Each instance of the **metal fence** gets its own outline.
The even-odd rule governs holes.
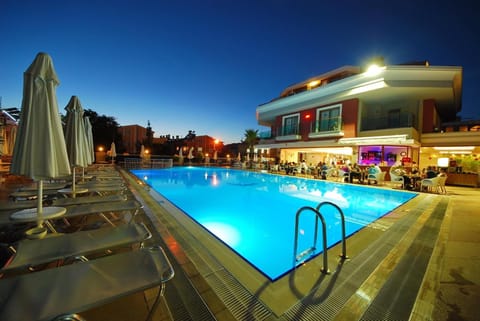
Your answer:
[[[168,168],[173,167],[173,159],[152,159],[130,158],[124,158],[123,161],[123,168],[128,169],[152,168]]]

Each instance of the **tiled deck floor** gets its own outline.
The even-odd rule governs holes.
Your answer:
[[[439,234],[410,317],[411,321],[428,320],[440,321],[463,320],[477,320],[480,313],[480,255],[480,188],[475,188],[447,186],[448,205],[441,225]],[[180,246],[176,249],[171,246],[176,241],[169,239],[167,243],[175,263],[177,284],[168,284],[166,296],[168,307],[163,300],[153,317],[154,321],[175,320],[236,320],[203,278],[200,277]],[[148,310],[147,304],[151,303],[156,293],[156,289],[133,295],[99,308],[81,314],[90,321],[101,320],[131,321],[144,320]],[[133,192],[146,206],[144,218],[151,226],[155,225],[161,235],[170,235],[156,217],[158,213],[150,208],[158,205],[143,188],[132,188]],[[181,298],[182,304],[200,305],[206,307],[198,309],[198,314],[187,313],[180,317],[173,317],[171,311],[178,303],[171,300]],[[336,320],[341,320],[341,316],[349,316],[348,320],[362,319],[362,310],[356,314],[343,308],[337,316]],[[2,184],[0,188],[0,197],[4,198],[8,193],[8,186]],[[374,283],[363,282],[363,290],[373,290]],[[391,315],[392,321],[396,317]],[[212,314],[208,313],[207,306]],[[265,320],[274,320],[270,317]],[[192,283],[196,288],[192,288]]]

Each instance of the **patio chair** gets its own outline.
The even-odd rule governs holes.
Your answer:
[[[63,220],[69,228],[74,227],[77,229],[85,228],[87,219],[95,215],[100,216],[105,222],[112,226],[115,226],[114,221],[119,219],[118,215],[128,212],[131,214],[130,223],[143,206],[137,200],[123,200],[115,202],[90,203],[79,205],[67,205],[55,204],[55,206],[61,206],[66,208],[66,213],[60,216],[52,218],[48,220],[52,226],[51,230],[55,233],[54,224],[49,221]],[[10,216],[18,210],[9,210],[11,211],[0,212],[0,225],[16,224],[35,223],[38,219],[36,215],[28,216],[23,217],[19,219],[12,220]],[[72,219],[81,217],[80,221],[73,224]]]
[[[439,176],[438,185],[439,192],[443,193],[441,194],[445,194],[447,193],[445,185],[446,184],[447,176]]]
[[[10,277],[2,280],[0,290],[0,320],[18,321],[33,320],[51,320],[59,316],[65,316],[63,320],[69,320],[66,316],[93,308],[98,307],[135,293],[159,286],[159,294],[152,306],[151,315],[158,305],[158,301],[165,291],[165,284],[174,277],[174,271],[161,246],[151,247],[111,255],[92,260]]]
[[[437,176],[436,177],[430,178],[422,179],[420,185],[420,190],[423,191],[437,192],[438,194],[439,188],[439,181],[441,177]]]
[[[107,203],[87,204],[71,206],[66,206],[67,210],[65,215],[61,218],[67,221],[67,226],[71,219],[80,217],[86,219],[94,215],[100,216],[105,222],[114,227],[117,226],[112,222],[120,218],[117,216],[128,211],[131,215],[129,222],[132,222],[135,217],[143,206],[137,200],[126,200],[128,201],[113,202]],[[80,223],[75,224],[79,229],[84,228],[86,224]]]
[[[58,261],[66,262],[78,260],[86,260],[88,255],[104,255],[109,251],[122,247],[129,247],[137,244],[142,248],[144,242],[153,236],[143,223],[133,223],[131,224],[125,224],[118,227],[110,227],[87,231],[83,231],[44,238],[33,241],[24,239],[8,246],[13,256],[11,260],[0,270],[0,274],[8,271],[25,269],[34,270],[36,266],[47,263]]]
[[[403,189],[405,188],[405,184],[403,176],[396,175],[393,170],[389,172],[391,178],[391,182],[393,186],[398,185],[400,184],[402,189]]]
[[[384,171],[373,174],[368,174],[367,179],[367,183],[370,184],[370,182],[374,181],[376,184],[380,185],[384,183],[386,172],[382,172]]]
[[[347,172],[341,169],[338,169],[338,181],[341,182],[349,182],[350,180],[350,172]],[[345,179],[346,177],[346,181]]]

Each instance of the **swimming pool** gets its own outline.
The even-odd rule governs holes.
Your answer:
[[[223,168],[197,167],[176,167],[167,169],[135,170],[130,171],[224,243],[272,281],[277,279],[295,268],[294,252],[295,220],[297,211],[304,206],[316,207],[320,202],[326,201],[333,202],[341,208],[346,218],[346,236],[351,235],[416,196],[415,193],[316,180]],[[327,226],[327,246],[331,247],[341,241],[341,222],[337,211],[332,206],[324,206],[321,211]],[[308,248],[313,244],[314,230],[314,216],[313,212],[300,215],[298,249]],[[317,248],[312,257],[321,253],[322,249],[321,232],[320,228]]]

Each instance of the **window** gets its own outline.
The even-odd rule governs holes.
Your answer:
[[[284,116],[282,120],[282,136],[295,135],[299,134],[299,124],[300,114],[297,113],[292,115]]]
[[[400,113],[400,109],[394,109],[396,110],[392,110],[388,111],[388,127],[391,128],[399,128],[401,124]]]
[[[339,105],[335,105],[317,109],[317,125],[316,132],[333,131],[339,131],[341,128],[341,110],[342,104],[337,104]]]

